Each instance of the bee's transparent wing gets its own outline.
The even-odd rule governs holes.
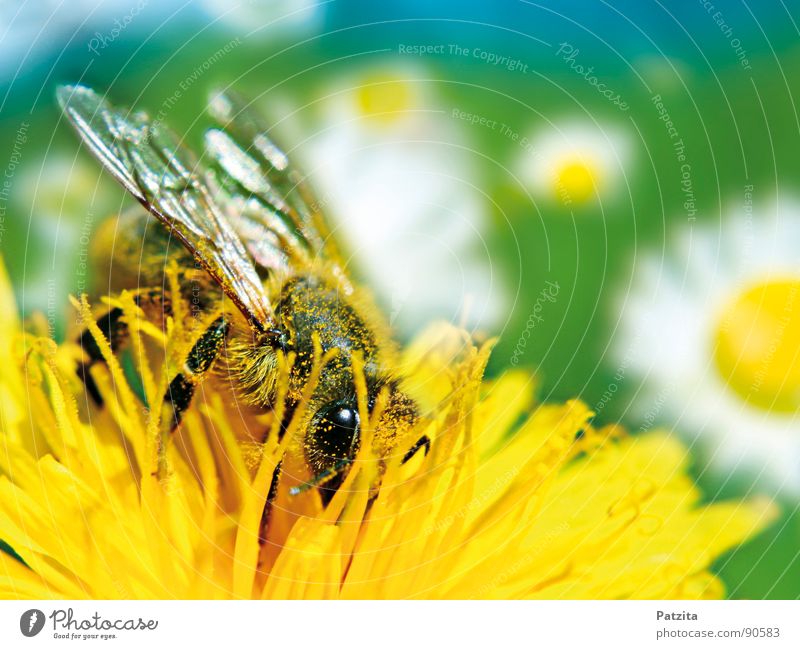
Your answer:
[[[150,122],[144,114],[131,115],[127,111],[116,109],[91,89],[81,86],[59,87],[58,97],[61,107],[93,153],[123,186],[176,236],[255,327],[263,331],[271,329],[274,323],[273,311],[261,281],[246,250],[223,210],[216,204],[205,178],[206,173],[192,156],[165,127]]]
[[[342,257],[322,212],[320,201],[315,199],[300,173],[292,167],[285,153],[269,138],[266,125],[244,100],[228,90],[214,93],[209,100],[209,113],[220,127],[207,130],[205,141],[208,153],[217,163],[224,191],[236,207],[233,211],[242,215],[245,220],[244,228],[237,228],[257,262],[269,269],[268,265],[261,263],[259,247],[264,239],[275,239],[289,257],[289,263],[306,264],[320,257],[342,269]],[[269,256],[266,264],[275,263]],[[342,272],[339,279],[345,279]]]

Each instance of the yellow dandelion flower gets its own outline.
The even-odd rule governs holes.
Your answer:
[[[271,433],[263,444],[240,441],[234,419],[218,393],[195,399],[174,439],[160,441],[157,401],[147,410],[99,330],[93,331],[108,363],[91,370],[107,406],[97,410],[86,403],[74,374],[74,348],[36,336],[36,320],[22,332],[5,275],[0,280],[0,332],[2,451],[0,458],[0,537],[19,557],[0,552],[0,597],[11,598],[664,598],[720,597],[723,585],[708,571],[713,558],[762,529],[776,515],[769,502],[698,504],[699,494],[685,472],[686,450],[664,432],[630,438],[616,429],[595,429],[590,422],[592,413],[578,400],[561,405],[533,405],[530,376],[516,370],[489,382],[481,380],[490,345],[475,346],[462,331],[443,325],[435,326],[410,346],[403,357],[412,391],[432,413],[425,425],[432,442],[429,454],[417,453],[409,463],[391,457],[381,469],[368,441],[378,417],[366,411],[365,387],[355,372],[366,441],[334,497],[323,507],[315,491],[279,493],[266,523],[263,515],[272,472],[294,430],[291,423],[281,442]],[[132,299],[123,293],[118,302],[125,311],[144,395],[155,396],[164,377],[145,349],[157,347],[179,355],[189,337],[176,320],[165,334],[139,318]],[[77,306],[88,323],[89,308],[84,300]]]

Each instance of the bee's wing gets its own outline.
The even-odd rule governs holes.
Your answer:
[[[259,248],[265,239],[276,239],[289,258],[286,262],[304,264],[322,258],[333,264],[341,281],[347,281],[343,271],[344,264],[341,253],[322,212],[322,203],[315,199],[300,173],[292,167],[286,155],[267,135],[268,129],[259,116],[246,102],[228,90],[212,94],[209,103],[209,113],[220,127],[207,130],[205,138],[207,152],[217,163],[225,193],[236,206],[232,211],[243,216],[242,227],[237,228],[256,261],[269,270],[269,265],[275,263],[269,255],[263,264]]]
[[[126,189],[176,236],[256,328],[266,332],[274,326],[274,314],[261,281],[240,239],[225,214],[212,197],[212,193],[204,178],[205,172],[193,157],[167,129],[150,122],[144,114],[133,115],[112,106],[91,89],[81,86],[65,86],[58,89],[59,104],[92,152]]]

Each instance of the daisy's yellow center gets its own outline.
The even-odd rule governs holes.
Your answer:
[[[716,333],[716,364],[723,378],[736,393],[753,405],[769,411],[791,413],[800,410],[800,279],[787,279],[762,283],[747,289],[730,301],[721,315]]]
[[[557,198],[566,201],[586,202],[594,196],[600,175],[599,170],[593,162],[579,157],[569,157],[556,166],[555,173],[555,189]]]
[[[414,90],[408,82],[400,78],[386,77],[379,77],[364,80],[363,84],[357,89],[355,98],[358,112],[362,115],[384,123],[391,123],[403,118],[408,112],[414,108],[415,100]]]

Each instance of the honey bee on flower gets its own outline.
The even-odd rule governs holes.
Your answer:
[[[331,499],[364,442],[361,421],[378,411],[378,432],[371,441],[380,456],[390,455],[419,417],[418,407],[402,388],[390,340],[368,302],[347,277],[344,260],[308,188],[247,107],[228,92],[211,98],[210,111],[218,125],[205,132],[206,155],[215,163],[215,170],[203,168],[170,132],[141,115],[114,108],[92,90],[79,86],[61,88],[59,98],[67,115],[92,152],[145,209],[128,211],[109,225],[116,233],[108,271],[148,317],[192,318],[202,325],[163,393],[153,400],[164,410],[160,453],[208,373],[232,387],[232,398],[277,415],[271,433],[288,448],[272,477],[273,496],[282,487],[281,472],[302,483],[288,486],[295,491],[315,486],[323,500]],[[107,362],[90,326],[80,339],[87,358],[80,372],[93,399],[101,399],[90,370],[92,363]],[[114,306],[95,323],[115,350],[127,342],[124,309]],[[430,444],[424,435],[400,452],[410,457]],[[279,389],[280,365],[292,359],[285,395]],[[176,269],[171,286],[162,289],[164,265]],[[301,422],[293,416],[302,401],[308,416]],[[152,214],[164,226],[148,233]],[[363,374],[364,385],[357,391],[355,372]],[[299,427],[299,436],[285,434],[291,425]]]

